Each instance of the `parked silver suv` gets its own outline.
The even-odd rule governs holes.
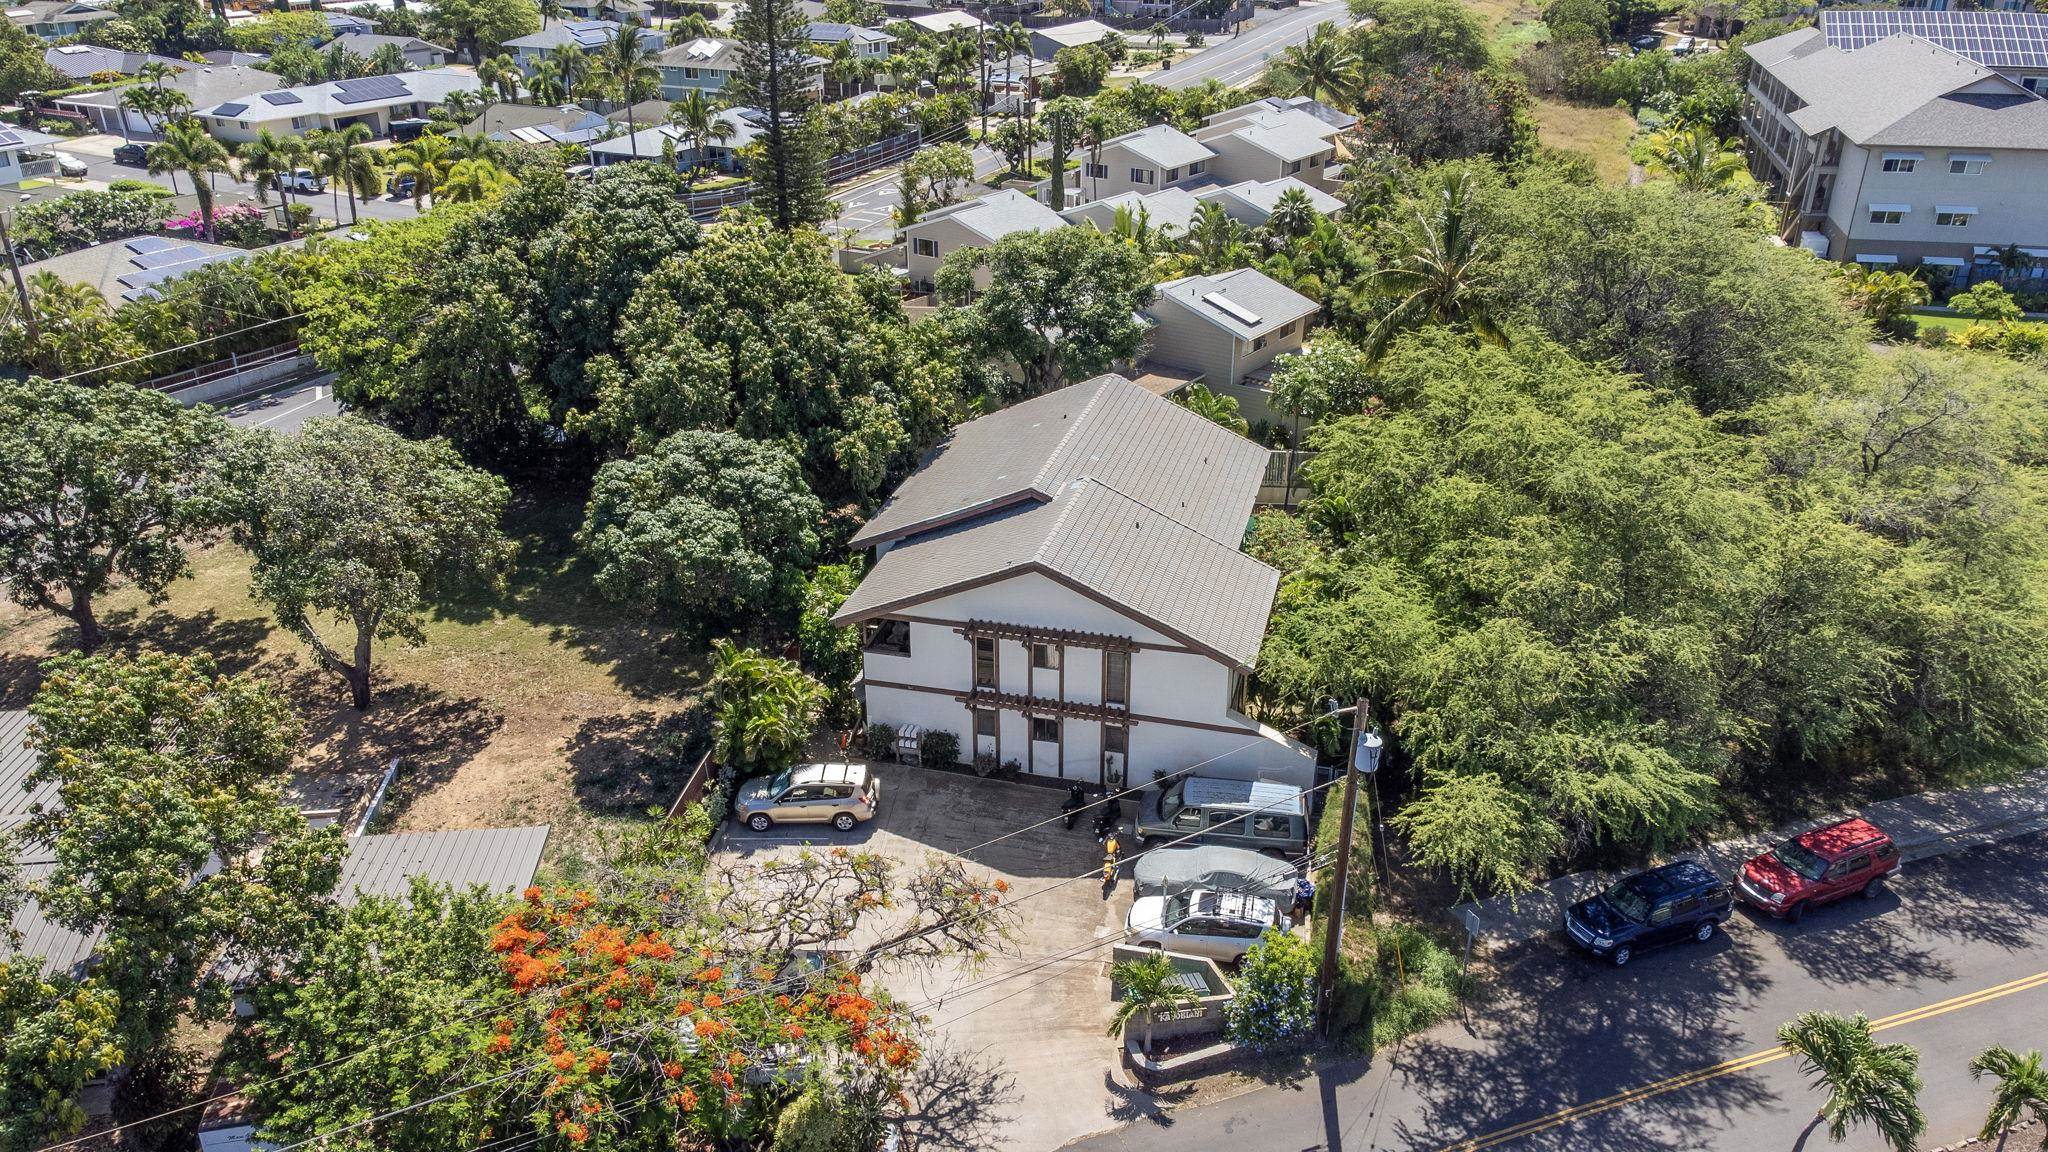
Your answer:
[[[879,803],[879,782],[864,764],[818,763],[796,766],[767,781],[756,781],[741,792],[736,805],[736,816],[752,830],[763,833],[776,823],[827,823],[844,832],[874,817]]]

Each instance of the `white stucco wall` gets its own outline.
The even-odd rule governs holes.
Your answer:
[[[1313,782],[1313,752],[1229,710],[1232,668],[1038,573],[1025,573],[997,583],[928,601],[900,613],[913,618],[909,656],[865,652],[863,663],[868,721],[950,730],[960,738],[964,759],[975,749],[970,709],[952,693],[967,694],[973,682],[972,647],[952,625],[979,620],[1118,635],[1147,645],[1131,655],[1128,780],[1143,781],[1156,771],[1174,771],[1206,760],[1202,774],[1246,779],[1269,778],[1304,786]],[[1030,772],[1100,783],[1101,724],[1092,720],[1063,717],[1064,773],[1060,745],[1027,740],[1028,722],[1021,711],[1004,710],[999,716],[1001,758],[1018,760]],[[999,689],[1005,692],[1057,701],[1062,695],[1061,671],[1031,667],[1029,652],[1021,641],[999,640],[998,649]],[[1064,698],[1075,703],[1101,703],[1103,651],[1069,645],[1064,651]]]

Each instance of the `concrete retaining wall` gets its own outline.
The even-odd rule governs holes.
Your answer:
[[[169,394],[187,406],[205,403],[215,403],[256,392],[271,384],[313,371],[315,367],[312,355],[302,353],[185,386],[167,390]]]

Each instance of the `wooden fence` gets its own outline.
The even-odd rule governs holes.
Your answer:
[[[672,804],[668,813],[668,819],[676,819],[688,805],[694,803],[702,797],[718,772],[711,752],[707,749],[685,782],[677,798]]]

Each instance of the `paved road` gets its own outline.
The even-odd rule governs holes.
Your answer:
[[[290,384],[275,391],[252,397],[225,407],[222,412],[232,424],[243,427],[259,427],[282,434],[294,432],[312,417],[337,415],[342,410],[332,391],[333,374],[324,374],[309,380]]]
[[[900,201],[897,191],[898,167],[890,167],[872,174],[860,182],[835,194],[834,199],[841,204],[840,214],[825,225],[827,235],[838,235],[847,230],[855,230],[863,237],[880,239],[892,237],[894,232],[893,211]],[[971,149],[978,184],[967,191],[968,198],[984,195],[989,190],[983,183],[1002,170],[1005,162],[991,148],[977,144]]]
[[[1269,60],[1289,47],[1302,43],[1313,29],[1331,21],[1349,21],[1349,15],[1343,2],[1303,4],[1291,9],[1261,11],[1254,24],[1242,34],[1173,65],[1170,69],[1147,77],[1143,82],[1173,89],[1189,88],[1213,78],[1232,88],[1248,84],[1263,74]]]
[[[120,179],[142,179],[168,185],[172,178],[169,174],[151,175],[144,168],[118,164],[111,159],[112,150],[123,142],[119,136],[101,134],[62,141],[52,149],[75,156],[87,165],[86,181],[104,184]],[[418,215],[410,200],[385,197],[357,202],[358,219],[409,219]],[[212,179],[218,207],[256,202],[254,186],[222,174]],[[304,198],[318,217],[348,221],[349,215],[348,197],[331,193]],[[189,177],[181,173],[175,178],[181,206],[190,206],[193,190]],[[86,186],[84,182],[68,181],[38,192],[38,198],[52,197],[72,188]],[[280,197],[275,192],[269,193],[269,206],[278,205]]]
[[[1885,897],[1818,910],[1796,929],[1739,913],[1729,934],[1644,957],[1623,971],[1589,963],[1550,940],[1512,951],[1488,1001],[1470,1007],[1466,1018],[1417,1037],[1372,1065],[1353,1064],[1209,1106],[1168,1113],[1074,1145],[1095,1152],[1198,1152],[1220,1150],[1463,1152],[1821,1152],[1834,1146],[1807,1126],[1821,1100],[1771,1038],[1778,1024],[1807,1009],[1866,1013],[1883,1028],[1882,1038],[1920,1048],[1928,1147],[1958,1143],[1982,1124],[1989,1088],[1968,1079],[1966,1061],[1993,1042],[2023,1050],[2048,1045],[2048,873],[2040,864],[2048,834],[2036,834],[1912,867]],[[1879,1152],[1881,1144],[1869,1130],[1854,1130],[1840,1149]]]

